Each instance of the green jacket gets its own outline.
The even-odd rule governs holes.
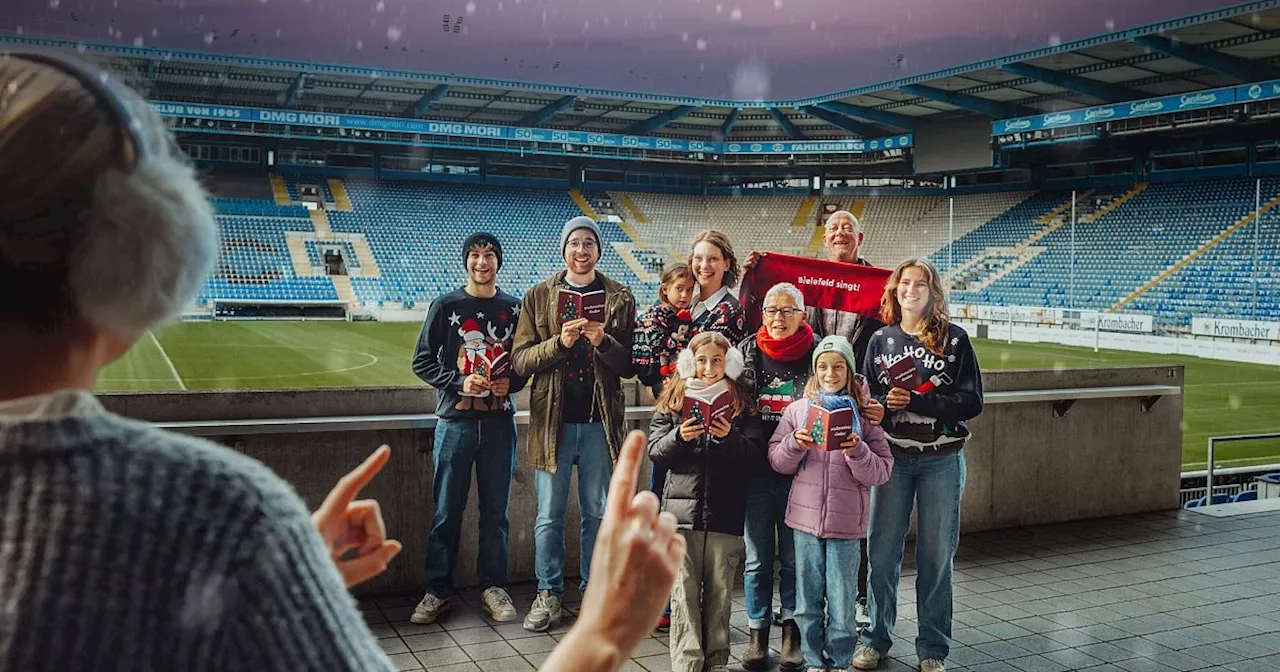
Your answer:
[[[518,376],[533,376],[529,399],[530,417],[527,456],[532,468],[554,473],[557,468],[557,450],[561,429],[565,353],[559,345],[560,328],[556,320],[556,304],[559,288],[567,286],[564,280],[566,272],[562,270],[550,279],[535,286],[526,294],[513,341],[512,366]],[[625,434],[625,400],[620,381],[632,377],[632,337],[636,315],[635,300],[629,288],[610,279],[597,270],[605,289],[606,299],[605,341],[596,350],[593,360],[596,383],[594,401],[604,422],[605,434],[612,459],[616,463]]]

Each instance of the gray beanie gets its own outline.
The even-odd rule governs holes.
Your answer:
[[[597,223],[587,216],[578,216],[571,219],[564,224],[560,238],[561,242],[562,257],[570,236],[575,231],[581,229],[589,229],[595,237],[597,245],[600,251],[600,256],[603,256],[603,248],[600,230]]]

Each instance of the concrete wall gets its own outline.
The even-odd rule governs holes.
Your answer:
[[[1181,451],[1182,397],[1171,395],[1144,412],[1138,398],[1080,400],[1063,417],[1056,417],[1051,402],[991,404],[971,426],[974,437],[966,449],[968,475],[962,515],[964,532],[1177,508]],[[363,495],[380,500],[390,533],[407,547],[385,575],[359,588],[362,594],[413,591],[423,588],[426,539],[430,524],[433,469],[430,432],[418,430],[226,435],[216,440],[260,460],[292,483],[309,507],[316,506],[337,479],[383,442],[393,446],[392,461]],[[352,389],[211,393],[203,392],[102,395],[107,408],[124,415],[152,421],[354,416],[434,412],[434,392],[420,388],[362,388]],[[984,374],[987,392],[1160,384],[1183,386],[1181,366],[1048,371],[1001,371]],[[521,430],[519,463],[510,505],[510,571],[513,582],[533,578],[535,495],[532,470],[523,464],[524,434]],[[474,486],[463,525],[457,580],[460,587],[474,584],[478,537]],[[566,574],[578,573],[578,507],[571,496],[566,533]],[[650,404],[647,392],[632,390],[630,403]]]

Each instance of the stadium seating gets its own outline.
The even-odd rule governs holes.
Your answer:
[[[309,231],[312,225],[306,218],[254,217],[231,215],[219,215],[218,220],[220,231],[220,258],[213,274],[196,298],[201,305],[212,299],[255,301],[335,301],[339,298],[329,278],[300,278],[295,274],[287,246],[285,231]],[[244,203],[233,203],[229,209],[251,209]],[[277,208],[274,203],[262,202],[262,208]],[[220,201],[217,206],[220,211],[224,207]]]
[[[1155,184],[1094,221],[1079,219],[1074,227],[1061,226],[1035,243],[1045,251],[980,291],[955,291],[953,302],[1108,309],[1253,211],[1254,181],[1241,179]],[[1231,311],[1237,314],[1252,292],[1239,261],[1224,264],[1226,259],[1251,258],[1242,248],[1250,240],[1242,230],[1125,308],[1159,314],[1163,320],[1186,324],[1193,312],[1201,314]],[[1036,211],[1070,200],[1067,194],[1040,194],[955,242],[957,259],[973,257],[990,247],[1014,245],[1046,225],[1037,222]],[[1271,270],[1260,275],[1260,289],[1275,288],[1276,214],[1268,213],[1260,225],[1265,232],[1262,263]],[[1262,315],[1272,315],[1277,308],[1273,293],[1261,300]],[[1276,180],[1263,181],[1263,200],[1269,199],[1279,191]],[[1070,273],[1074,257],[1075,277]]]
[[[949,257],[945,248],[952,239],[952,233],[958,238],[995,219],[1032,196],[1032,192],[1002,192],[990,194],[967,195],[954,198],[954,213],[951,199],[942,197],[898,196],[879,196],[868,199],[862,220],[866,243],[861,254],[877,266],[893,267],[905,259],[915,257],[928,258],[937,251],[942,258],[940,269],[946,269]]]
[[[812,229],[805,227],[792,227],[791,223],[806,198],[798,196],[692,196],[631,192],[626,194],[647,218],[647,224],[632,224],[647,243],[662,249],[675,259],[687,259],[691,241],[703,229],[717,229],[729,234],[741,262],[751,250],[767,250],[791,254],[803,254],[812,235]]]
[[[334,233],[364,233],[381,270],[381,278],[351,278],[357,299],[365,305],[402,305],[413,308],[460,286],[465,280],[462,264],[462,244],[474,231],[487,230],[504,242],[504,266],[500,275],[500,287],[518,295],[564,267],[558,242],[563,222],[583,213],[565,191],[411,182],[349,180],[344,183],[354,206],[351,212],[329,211],[328,216]],[[646,288],[609,245],[630,240],[618,226],[606,222],[601,225],[604,249],[600,267],[605,274],[635,288]]]
[[[907,257],[927,254],[944,273],[954,265],[952,302],[1109,309],[1125,300],[1124,309],[1151,314],[1164,326],[1186,326],[1193,315],[1280,320],[1280,206],[1235,227],[1254,211],[1254,180],[1241,178],[1191,182],[1154,183],[1125,193],[1081,193],[1075,227],[1069,226],[1070,192],[1013,192],[956,196],[954,226],[948,228],[949,202],[945,196],[886,195],[826,199],[820,202],[858,203],[868,241],[861,252],[875,264],[888,267]],[[354,210],[326,212],[333,233],[365,234],[381,277],[350,277],[356,299],[367,306],[418,307],[463,283],[460,246],[469,233],[485,228],[502,238],[507,255],[500,279],[503,288],[518,295],[563,267],[558,241],[561,224],[582,211],[567,191],[423,182],[348,180],[345,184]],[[611,203],[625,223],[600,222],[605,249],[600,269],[632,287],[642,305],[656,298],[656,284],[645,270],[656,261],[686,258],[693,235],[709,227],[729,233],[741,259],[752,249],[804,254],[814,237],[812,212],[800,212],[815,203],[801,196],[703,196],[598,192],[585,194],[586,203]],[[323,266],[321,250],[340,247],[349,270],[361,268],[355,245],[345,241],[309,241],[294,252],[306,261],[291,260],[285,231],[315,232],[306,208],[250,198],[214,198],[222,231],[222,259],[199,299],[338,300],[332,281],[324,277],[298,277],[294,264]],[[332,193],[324,179],[284,177],[290,194],[302,183],[321,186],[324,199]],[[1280,178],[1266,178],[1261,190],[1263,204],[1280,194]]]

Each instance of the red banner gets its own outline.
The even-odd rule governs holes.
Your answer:
[[[740,298],[748,322],[754,330],[761,322],[760,308],[765,294],[776,283],[788,282],[796,286],[804,296],[807,306],[839,310],[876,318],[878,314],[885,285],[892,272],[882,268],[769,253],[764,255],[744,277],[741,285]]]

